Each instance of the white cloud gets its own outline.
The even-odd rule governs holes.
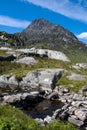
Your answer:
[[[25,28],[31,23],[29,21],[25,21],[16,19],[6,16],[0,15],[0,25],[8,26],[12,27],[21,28]]]
[[[81,39],[87,40],[87,32],[84,32],[78,35],[76,36]]]
[[[82,4],[82,0],[77,0],[77,2],[71,2],[71,0],[21,0],[24,1],[31,3],[35,5],[40,6],[44,8],[46,8],[50,10],[61,14],[70,18],[78,20],[85,22],[87,22],[87,11],[85,7],[83,6],[87,6],[87,1],[85,0],[83,0],[83,2]]]

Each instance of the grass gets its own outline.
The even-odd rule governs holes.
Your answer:
[[[17,109],[12,107],[13,106],[1,105],[0,106],[0,130],[68,130],[68,129],[72,130],[76,130],[76,129],[73,125],[69,123],[65,123],[58,121],[46,126],[46,127],[39,126],[41,125],[34,120],[28,116],[26,115],[21,111]]]
[[[12,106],[0,105],[0,130],[39,130],[37,129],[41,127],[40,126],[37,122],[26,115],[21,111],[16,109],[17,108],[10,107]]]
[[[7,56],[9,55],[5,52],[7,51],[2,50],[0,50],[0,56]]]
[[[65,77],[69,74],[64,75],[57,83],[57,86],[63,85],[64,87],[69,88],[70,91],[73,92],[71,91],[78,93],[79,91],[83,86],[87,85],[87,79],[81,80],[69,80]]]
[[[14,74],[18,76],[19,78],[19,76],[22,77],[29,71],[34,70],[41,68],[63,68],[67,69],[65,68],[69,69],[68,65],[71,63],[66,64],[68,63],[67,62],[59,61],[46,58],[42,59],[43,58],[39,58],[33,57],[39,62],[35,65],[31,65],[19,64],[7,62],[0,62],[0,75],[5,74]]]

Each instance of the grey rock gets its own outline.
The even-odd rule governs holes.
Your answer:
[[[80,106],[82,103],[82,101],[73,101],[71,104],[76,107],[80,107]]]
[[[67,109],[69,109],[68,112],[70,115],[74,115],[74,113],[77,108],[73,106],[71,106]]]
[[[67,121],[67,120],[69,116],[68,110],[66,108],[66,110],[62,112],[59,116],[60,119],[66,121]]]
[[[44,119],[44,123],[47,124],[52,123],[53,122],[52,117],[51,118],[48,114]]]
[[[8,81],[9,87],[14,88],[14,87],[18,87],[18,83],[17,79],[15,75],[14,75],[10,77]]]
[[[35,120],[39,123],[40,123],[41,126],[45,126],[44,121],[44,120],[40,118],[36,118]]]
[[[70,80],[84,80],[85,78],[85,76],[79,74],[73,73],[69,76],[67,76],[67,79]]]
[[[80,120],[76,119],[72,117],[70,117],[69,116],[68,121],[77,126],[80,127],[84,125],[84,122]]]
[[[56,92],[55,92],[51,93],[51,94],[47,96],[47,99],[51,100],[55,100],[59,98],[58,93]]]
[[[51,90],[55,88],[56,84],[56,83],[66,71],[62,69],[42,69],[40,70],[32,71],[27,74],[26,77],[25,76],[21,82],[20,81],[20,86],[25,89],[25,86],[28,90],[30,87],[30,86],[34,88],[35,88],[39,89],[37,88],[44,90],[49,90],[50,89]]]
[[[1,75],[0,78],[0,87],[3,88],[7,87],[8,82],[8,78],[11,76],[8,75]]]
[[[17,94],[15,95],[8,95],[3,97],[3,103],[11,104],[15,104],[13,103],[20,101],[22,94]]]
[[[83,95],[77,94],[75,93],[73,96],[73,100],[77,101],[75,100],[80,101],[84,101],[85,99],[85,97],[81,96]]]
[[[13,89],[18,87],[18,83],[17,79],[15,75],[11,76],[12,75],[1,75],[0,78],[0,88],[4,88],[9,89],[9,87],[12,91]],[[6,90],[5,89],[5,91],[6,91]]]
[[[22,58],[17,60],[16,63],[25,64],[29,65],[33,65],[37,63],[37,61],[32,57],[24,57]]]
[[[75,116],[77,116],[81,121],[85,121],[87,118],[87,111],[83,111],[82,109],[79,109],[75,110],[74,114],[75,112]]]
[[[62,94],[70,92],[69,91],[69,89],[64,87],[65,86],[59,86],[58,89],[58,93],[62,95]]]
[[[58,109],[54,111],[53,116],[54,119],[58,118],[60,113],[61,113],[62,110],[60,109]]]
[[[34,56],[32,55],[43,57],[47,57],[51,59],[53,59],[65,61],[70,62],[69,58],[63,53],[59,51],[50,50],[46,49],[40,49],[32,48],[30,49],[18,49],[17,51],[23,52],[27,54],[25,55],[30,55]]]
[[[15,105],[13,106],[24,108],[29,106],[35,103],[37,103],[43,100],[42,96],[41,98],[38,92],[32,92],[30,93],[19,93],[11,95],[4,96],[3,99],[3,103],[8,104]]]

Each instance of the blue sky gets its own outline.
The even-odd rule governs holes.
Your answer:
[[[72,32],[82,41],[87,43],[87,0],[1,0],[0,3],[0,31],[5,31],[9,33],[13,33],[20,32],[26,28],[32,21],[39,18],[43,18],[48,20],[53,23],[58,24],[66,28]]]

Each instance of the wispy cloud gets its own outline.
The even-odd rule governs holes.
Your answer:
[[[76,36],[80,39],[87,40],[87,32],[83,32],[78,35]]]
[[[6,16],[0,15],[0,25],[8,26],[12,27],[21,28],[25,28],[31,23],[29,21],[25,21],[16,19]]]
[[[61,14],[70,18],[78,20],[85,22],[87,22],[87,11],[85,7],[87,7],[87,1],[85,0],[77,0],[77,2],[73,2],[73,0],[72,1],[70,0],[21,0],[24,1],[31,3],[35,5],[40,6],[44,8],[46,8],[50,10]]]

